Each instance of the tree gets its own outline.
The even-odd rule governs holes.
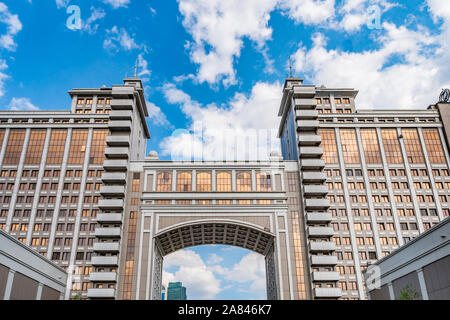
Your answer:
[[[82,300],[82,298],[81,293],[80,295],[79,293],[75,295],[72,299],[73,300]]]
[[[402,289],[401,288],[400,293],[398,297],[397,296],[397,300],[414,300],[419,299],[419,293],[415,290],[409,287],[411,286],[407,285]]]

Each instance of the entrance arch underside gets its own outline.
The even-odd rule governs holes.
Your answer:
[[[202,245],[209,245],[218,244],[234,246],[248,249],[261,254],[265,256],[270,247],[274,238],[272,234],[230,221],[223,221],[224,222],[201,223],[203,222],[191,223],[188,225],[177,227],[156,236],[157,245],[159,245],[163,255],[166,255],[185,248]]]

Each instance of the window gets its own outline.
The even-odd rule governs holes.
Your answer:
[[[139,173],[134,173],[133,177],[132,186],[132,192],[139,192],[140,190],[140,177]]]
[[[38,129],[32,129],[30,135],[30,139],[28,145],[27,152],[25,160],[25,165],[39,165],[41,161],[42,153],[44,146],[46,134],[46,130]]]
[[[355,129],[340,129],[341,143],[343,152],[344,160],[346,164],[359,164],[360,162],[359,152],[357,142]]]
[[[338,162],[337,144],[336,143],[335,131],[332,129],[321,129],[323,130],[319,130],[319,135],[320,135],[322,139],[323,157],[324,161],[328,164],[337,164]]]
[[[25,130],[19,129],[10,129],[9,139],[6,147],[3,165],[18,165],[20,158],[22,152],[25,135]]]
[[[404,139],[405,147],[409,163],[416,164],[425,164],[424,160],[423,153],[419,138],[418,133],[416,129],[403,129],[402,132]]]
[[[201,173],[197,173],[196,182],[196,191],[199,192],[211,192],[212,190],[211,173],[209,172],[199,172]]]
[[[382,163],[380,151],[377,134],[375,129],[361,129],[361,133],[362,143],[364,151],[366,163],[371,164],[380,164]]]
[[[237,187],[237,191],[240,192],[252,191],[252,182],[251,173],[249,172],[238,172],[236,176]]]
[[[446,162],[441,140],[440,141],[439,133],[437,129],[423,129],[422,131],[430,162],[433,164],[445,164]]]
[[[272,182],[271,175],[268,173],[259,172],[256,174],[257,190],[257,191],[261,191],[265,192],[272,191]]]
[[[172,173],[170,172],[161,172],[157,174],[157,192],[168,192],[172,190]]]
[[[216,178],[217,188],[216,186],[217,191],[222,192],[228,192],[232,191],[231,180],[231,174],[228,172],[219,172],[218,174],[217,172]]]
[[[72,135],[71,144],[69,153],[68,164],[73,165],[79,165],[83,164],[86,150],[86,146],[88,131],[86,130],[74,129]]]
[[[93,133],[90,158],[89,163],[95,165],[102,165],[105,159],[106,138],[108,135],[108,130],[94,130]]]
[[[386,159],[389,164],[399,164],[403,162],[402,156],[401,153],[400,146],[396,129],[382,129],[381,133],[382,135],[383,142],[386,156]]]
[[[177,191],[180,192],[190,192],[192,189],[192,176],[190,172],[179,172],[181,173],[177,173]]]

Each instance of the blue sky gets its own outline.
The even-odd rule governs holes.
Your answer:
[[[289,73],[289,57],[291,57],[294,74],[317,86],[357,88],[360,92],[356,102],[358,108],[424,108],[436,102],[441,89],[450,86],[450,7],[447,0],[173,0],[166,1],[145,0],[0,0],[0,110],[69,109],[70,103],[67,91],[72,88],[119,84],[126,75],[131,76],[137,57],[139,77],[143,78],[150,117],[148,121],[152,137],[148,144],[148,150],[157,150],[162,158],[180,157],[188,158],[201,147],[202,158],[222,158],[220,151],[240,157],[232,144],[224,144],[224,137],[235,139],[248,129],[265,133],[253,150],[262,158],[279,145],[273,137],[278,125],[277,113],[284,79]],[[222,298],[231,285],[237,293],[242,282],[227,280],[227,272],[214,267],[211,271],[221,289],[213,296]],[[80,10],[80,29],[69,28],[67,8],[74,5]],[[207,269],[211,253],[206,248],[194,248]],[[237,250],[240,254],[224,260],[238,265],[249,253]],[[175,129],[186,129],[183,134],[172,135]],[[194,132],[200,125],[202,134]],[[217,254],[227,252],[215,248]]]

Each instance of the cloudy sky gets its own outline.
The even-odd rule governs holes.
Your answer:
[[[0,0],[0,110],[69,109],[70,102],[67,89],[119,84],[125,76],[133,76],[135,62],[138,61],[138,74],[144,81],[148,109],[151,116],[148,121],[152,135],[147,149],[157,150],[162,158],[180,157],[188,158],[201,146],[204,159],[235,153],[234,144],[225,142],[253,129],[262,135],[255,151],[263,159],[278,143],[272,139],[278,125],[277,113],[284,79],[289,73],[289,60],[291,56],[294,74],[305,79],[305,83],[335,87],[352,87],[360,91],[357,101],[358,108],[425,108],[436,101],[442,88],[450,87],[450,6],[447,0],[168,0]],[[256,269],[263,264],[246,251],[234,256],[233,265],[216,262],[225,251],[214,248],[215,257],[205,248],[176,253],[185,264],[177,269],[173,264],[167,272],[166,277],[180,277],[191,264],[204,269],[211,281],[206,293],[198,291],[198,297],[219,297],[232,287],[237,292],[244,287],[237,274],[240,263],[253,263]],[[254,279],[243,285],[257,289],[261,282],[259,268]]]

